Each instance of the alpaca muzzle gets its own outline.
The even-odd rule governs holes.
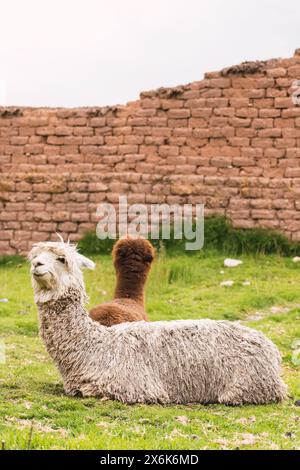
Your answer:
[[[44,272],[46,273],[42,273],[36,272],[34,270],[33,275],[35,277],[39,277],[37,278],[42,277],[46,274],[48,273]]]
[[[46,267],[44,266],[33,266],[31,269],[31,273],[32,275],[36,280],[44,278],[47,274],[50,274]]]

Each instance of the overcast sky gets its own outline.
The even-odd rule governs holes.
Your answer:
[[[248,2],[241,0],[0,0],[0,105],[67,106],[103,105],[122,103],[137,99],[140,91],[152,89],[161,86],[173,86],[201,79],[205,71],[212,71],[247,60],[292,56],[296,48],[300,47],[300,0],[252,0]]]

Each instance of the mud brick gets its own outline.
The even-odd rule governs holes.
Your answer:
[[[269,98],[269,97],[274,98],[283,97],[287,97],[288,95],[288,93],[286,89],[270,88],[268,88],[266,93],[266,97]]]
[[[73,128],[69,126],[60,126],[55,128],[55,135],[60,136],[68,136],[73,134]]]
[[[282,130],[282,134],[283,138],[299,138],[300,136],[300,128],[283,128]]]
[[[285,177],[298,178],[300,177],[300,167],[295,167],[297,168],[286,168],[285,175]]]
[[[174,156],[180,155],[179,154],[179,150],[178,146],[170,146],[166,145],[164,146],[160,146],[159,149],[159,155],[163,157]]]
[[[252,145],[253,147],[264,148],[268,148],[273,146],[273,140],[270,138],[253,138],[252,141]]]
[[[288,76],[296,79],[300,79],[300,65],[295,65],[288,68]]]
[[[241,147],[248,147],[250,142],[250,139],[248,138],[236,137],[232,137],[234,138],[230,138],[229,141],[230,142],[232,146]]]
[[[253,120],[252,125],[254,128],[258,129],[271,128],[273,125],[273,119],[269,118],[261,119],[263,118],[257,118]]]
[[[29,139],[27,136],[14,136],[10,138],[10,141],[11,145],[23,145],[27,144],[27,143]]]
[[[209,118],[212,114],[213,110],[210,108],[192,108],[191,111],[191,116],[197,118],[205,118],[205,119]],[[227,108],[225,109],[229,109],[231,108]]]
[[[258,131],[255,129],[249,127],[247,128],[243,127],[239,127],[234,130],[234,128],[231,129],[235,131],[235,136],[238,137],[245,137],[250,138],[255,137],[258,135]]]
[[[184,102],[183,100],[175,99],[162,99],[161,102],[161,108],[165,110],[167,110],[181,108],[184,106]]]
[[[146,126],[148,123],[149,118],[137,117],[129,117],[127,121],[127,124],[130,126]],[[150,118],[153,119],[160,119],[158,118]],[[150,125],[150,122],[149,123]]]
[[[35,132],[37,134],[35,135],[44,136],[55,135],[55,127],[38,127]]]
[[[76,213],[72,213],[71,218],[72,222],[76,222],[80,223],[85,222],[89,222],[90,218],[90,214],[86,212],[74,212]],[[75,224],[76,228],[77,230],[77,224]]]
[[[72,222],[63,222],[58,224],[58,230],[64,233],[75,232],[77,231],[77,224]]]
[[[107,126],[113,127],[122,127],[126,126],[127,122],[127,119],[125,118],[107,118],[106,121]]]
[[[240,108],[236,109],[235,113],[238,118],[256,118],[258,115],[258,111],[256,108],[248,106],[249,107]]]
[[[281,114],[282,116],[282,118],[287,118],[300,117],[300,107],[292,107],[294,108],[286,109],[282,110]]]
[[[108,187],[106,184],[99,182],[93,182],[88,184],[88,191],[93,192],[100,192],[107,191]]]
[[[283,138],[281,139],[276,139],[275,143],[275,147],[280,149],[281,148],[285,149],[286,148],[291,147],[295,147],[296,143],[296,139],[290,138]]]
[[[264,109],[259,109],[258,112],[259,114],[259,118],[273,118],[280,117],[281,113],[280,109],[268,108]]]
[[[190,109],[172,109],[168,111],[168,117],[174,119],[181,119],[190,117]]]
[[[204,128],[208,127],[209,124],[207,120],[203,118],[192,118],[190,119],[189,120],[189,127],[198,128]],[[225,125],[227,121],[227,118],[225,118],[225,122],[224,123]],[[214,118],[217,119],[219,118],[216,117]],[[224,118],[220,118],[219,119],[223,119]],[[180,120],[179,122],[181,122]],[[214,125],[213,123],[212,125]]]
[[[48,117],[30,117],[25,120],[25,121],[29,127],[41,127],[39,126],[45,127],[48,125],[49,119]]]
[[[94,134],[94,129],[91,127],[74,127],[73,130],[73,134],[76,136],[93,136]],[[109,130],[110,132],[110,129]]]
[[[187,127],[188,123],[188,119],[168,119],[168,127],[174,128],[179,127]],[[192,117],[189,121],[190,123],[194,122],[194,119]]]
[[[229,100],[226,98],[222,98],[216,97],[218,98],[211,97],[213,98],[207,98],[206,102],[206,106],[210,108],[223,107],[228,107],[229,103]]]
[[[279,98],[275,98],[275,108],[290,108],[294,106],[292,101],[291,97],[281,98],[280,96]]]
[[[160,99],[156,98],[153,99],[149,98],[145,98],[140,101],[142,108],[150,109],[154,108],[155,109],[159,108],[161,106],[161,102]]]
[[[203,108],[208,106],[206,106],[206,102],[207,102],[205,98],[199,98],[195,99],[191,99],[186,101],[185,106],[185,107],[190,108]]]
[[[67,122],[68,126],[72,127],[77,126],[86,126],[87,122],[87,118],[85,117],[70,117],[72,118],[68,118]]]
[[[281,119],[283,118],[279,118],[274,120],[274,126],[276,127],[287,128],[291,128],[295,126],[295,119],[289,118]]]
[[[206,98],[221,98],[224,93],[226,89],[225,90],[220,88],[210,88],[201,90],[201,94],[200,92],[201,97]]]
[[[264,150],[264,156],[268,158],[275,158],[280,159],[278,158],[283,158],[285,154],[285,150],[284,149],[268,148]]]
[[[237,118],[230,118],[228,123],[234,127],[249,127],[251,123],[251,120],[247,118],[241,118],[235,117]]]
[[[90,126],[93,127],[104,127],[106,124],[106,118],[104,117],[100,117],[102,118],[91,118],[90,122]]]
[[[281,67],[277,67],[275,68],[274,68],[267,70],[267,76],[270,77],[275,78],[284,77],[287,75],[287,71],[285,68]]]
[[[147,124],[151,125],[149,126],[160,127],[165,127],[167,124],[167,117],[151,117],[147,119]]]
[[[247,106],[250,104],[250,100],[247,98],[239,97],[235,97],[237,98],[230,98],[229,100],[230,106],[231,106],[238,109],[239,108],[249,107]]]
[[[247,88],[247,89],[256,88],[256,81],[254,78],[246,77],[233,77],[232,80],[232,87],[240,89]]]
[[[218,157],[212,157],[210,161],[210,163],[212,166],[219,167],[227,167],[232,165],[232,158],[230,157],[226,157],[220,156]]]
[[[209,81],[210,86],[218,88],[229,88],[231,84],[231,80],[227,78],[211,78]]]
[[[135,145],[125,144],[123,145],[119,145],[118,147],[118,151],[117,153],[121,155],[132,154],[137,153],[138,151],[138,145]]]

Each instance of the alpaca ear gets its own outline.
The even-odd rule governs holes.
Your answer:
[[[56,234],[58,237],[61,243],[65,243],[64,242],[62,235],[57,232],[56,233]]]
[[[80,268],[84,268],[91,269],[91,270],[95,269],[95,265],[96,266],[94,262],[86,257],[78,253],[77,254],[77,260],[80,267]]]
[[[144,260],[145,262],[150,263],[153,261],[154,257],[151,253],[147,253],[146,255],[145,253]]]

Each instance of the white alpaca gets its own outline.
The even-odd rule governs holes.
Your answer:
[[[110,327],[105,327],[91,320],[84,308],[86,296],[80,267],[85,264],[91,267],[93,263],[77,254],[76,247],[60,242],[37,243],[30,253],[32,281],[40,319],[40,332],[49,353],[57,365],[62,376],[66,393],[72,395],[107,397],[129,403],[223,403],[235,405],[246,403],[260,404],[281,401],[285,396],[286,388],[280,377],[280,358],[277,348],[260,332],[225,321],[199,320],[124,323]]]

